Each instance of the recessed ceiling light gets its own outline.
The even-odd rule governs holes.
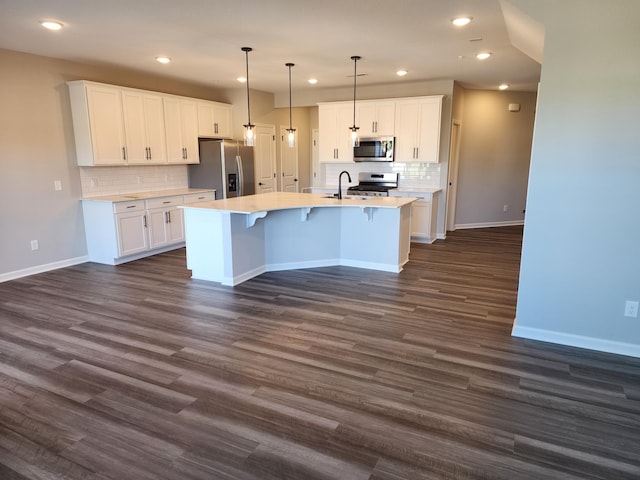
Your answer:
[[[247,79],[244,77],[239,77],[238,76],[237,81],[241,83],[246,83]]]
[[[50,30],[55,31],[62,29],[63,25],[62,23],[55,21],[41,21],[40,24],[45,28]]]
[[[470,23],[472,19],[472,17],[458,17],[451,20],[451,22],[456,26],[464,26]]]
[[[312,78],[308,80],[308,84],[309,83],[313,85],[317,84],[318,82],[318,80],[314,78]]]
[[[404,69],[400,69],[402,70],[398,70],[396,73],[397,76],[404,76],[408,74],[408,71]]]
[[[156,61],[157,61],[162,64],[167,64],[171,62],[171,58],[164,56],[158,56],[157,58],[156,56]]]
[[[507,84],[502,84],[497,87],[501,90],[505,90],[509,88],[509,85]]]
[[[484,60],[489,58],[492,54],[489,52],[481,52],[476,55],[476,58],[480,60]]]

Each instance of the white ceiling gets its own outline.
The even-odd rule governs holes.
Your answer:
[[[249,46],[255,49],[249,56],[250,88],[277,93],[286,92],[288,85],[287,61],[295,63],[292,73],[294,89],[337,87],[352,85],[353,63],[350,56],[361,55],[357,73],[367,74],[358,78],[358,86],[452,78],[468,88],[496,89],[504,81],[516,90],[534,91],[539,80],[540,65],[511,44],[499,0],[130,0],[0,0],[0,48],[100,65],[115,65],[221,88],[239,88],[236,78],[245,73],[245,59],[240,47]],[[61,21],[65,26],[60,32],[49,32],[38,24],[46,18]],[[460,15],[473,16],[473,22],[464,28],[454,27],[449,20]],[[492,51],[492,58],[481,62],[474,57],[478,51]],[[167,66],[154,61],[157,55],[167,55],[174,60]],[[394,74],[398,68],[406,68],[410,73],[401,79]],[[306,82],[311,76],[320,81],[315,88]]]

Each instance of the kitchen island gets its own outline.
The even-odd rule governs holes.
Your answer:
[[[411,222],[411,205],[415,198],[384,197],[346,197],[339,199],[323,195],[286,192],[269,193],[183,205],[184,211],[187,258],[187,266],[195,279],[207,280],[233,286],[266,272],[271,271],[340,265],[399,273],[409,257]]]

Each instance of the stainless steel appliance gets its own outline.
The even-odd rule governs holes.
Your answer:
[[[347,193],[349,195],[374,196],[389,196],[389,191],[398,187],[398,183],[399,173],[373,173],[361,172],[358,176],[359,185],[348,188]]]
[[[189,181],[189,186],[193,188],[208,188],[216,190],[216,199],[229,198],[255,194],[254,171],[254,158],[253,147],[247,147],[235,141],[207,139],[199,139],[200,164],[190,164],[188,169]]]
[[[354,147],[353,156],[354,162],[392,162],[394,159],[395,141],[395,137],[370,137],[368,138],[361,138],[359,142],[359,146]]]

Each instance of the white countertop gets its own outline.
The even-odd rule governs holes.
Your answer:
[[[215,210],[234,213],[253,214],[258,212],[299,208],[330,207],[354,207],[399,208],[414,202],[417,198],[407,197],[374,197],[346,196],[341,200],[334,198],[328,198],[323,194],[296,193],[290,192],[274,192],[262,194],[252,195],[206,202],[200,202],[180,207],[186,209],[191,208]]]
[[[110,202],[122,202],[136,200],[142,200],[179,195],[183,195],[204,193],[213,191],[215,190],[209,189],[190,188],[186,187],[177,189],[152,191],[135,193],[120,194],[94,197],[85,197],[81,200],[91,201]]]
[[[443,190],[438,187],[399,187],[395,189],[389,191],[391,192],[410,193],[437,193]],[[337,192],[338,186],[336,185],[325,185],[323,186],[318,186],[308,187],[308,189],[313,189],[315,188],[325,190],[331,190]],[[346,191],[348,187],[356,185],[354,184],[343,185],[343,191]]]

